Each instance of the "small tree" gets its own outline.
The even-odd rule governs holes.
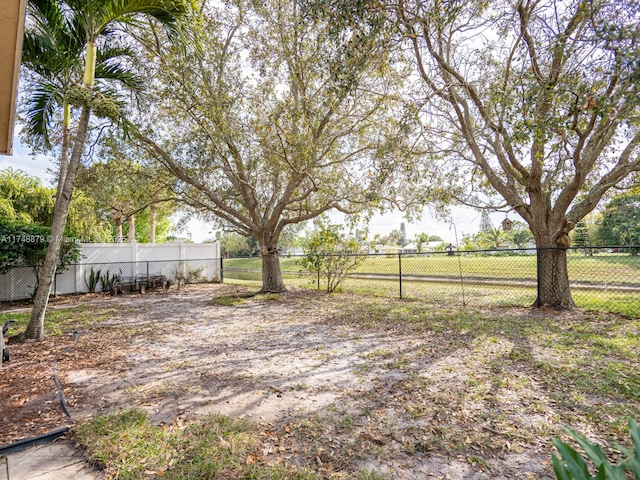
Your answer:
[[[486,233],[495,228],[489,216],[489,214],[487,210],[482,210],[481,215],[480,226],[480,230],[482,233]]]
[[[480,237],[483,247],[490,249],[499,249],[505,245],[507,238],[505,232],[499,228],[490,228],[488,231],[480,233]]]
[[[231,257],[250,256],[251,252],[251,248],[248,244],[246,238],[239,234],[234,232],[225,233],[220,238],[221,249],[224,256]]]
[[[513,222],[512,229],[509,233],[512,241],[515,246],[519,248],[526,248],[529,243],[534,240],[533,235],[531,231],[527,225],[517,220]]]
[[[417,248],[418,253],[422,253],[425,247],[429,242],[429,238],[428,234],[427,234],[423,232],[423,233],[418,234],[415,241]]]
[[[575,229],[573,233],[573,244],[578,247],[585,247],[589,245],[590,241],[588,229],[584,221],[579,221],[576,225]],[[582,249],[585,256],[587,253],[587,249],[586,248]]]
[[[320,229],[311,236],[305,248],[306,255],[296,263],[301,267],[301,271],[305,271],[314,277],[326,279],[326,293],[332,293],[341,284],[348,274],[356,269],[364,261],[365,256],[355,238],[348,238],[343,232],[343,226],[327,224],[328,225],[320,225]],[[315,282],[312,278],[311,283]]]

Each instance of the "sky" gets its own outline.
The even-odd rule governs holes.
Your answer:
[[[424,232],[430,235],[438,235],[447,243],[456,244],[456,231],[458,240],[465,234],[474,233],[479,230],[480,212],[466,207],[451,207],[451,219],[455,225],[454,229],[449,221],[437,220],[425,209],[421,219],[410,223],[404,219],[401,212],[393,212],[374,216],[369,223],[369,233],[371,237],[377,233],[384,235],[389,234],[391,230],[400,229],[400,224],[404,221],[408,239],[412,240],[418,234]],[[0,171],[9,168],[24,170],[28,175],[39,177],[43,185],[50,186],[54,185],[54,178],[48,170],[52,170],[54,165],[50,157],[42,155],[34,156],[30,154],[30,149],[21,142],[18,133],[14,137],[14,153],[10,156],[0,156]],[[193,219],[187,223],[186,231],[176,233],[181,236],[187,236],[197,243],[213,238],[216,230],[214,225],[205,223],[197,219]],[[498,226],[504,218],[504,213],[497,213],[489,214],[494,225]],[[331,222],[340,222],[340,214],[330,215]],[[514,214],[510,214],[511,219],[515,221]]]

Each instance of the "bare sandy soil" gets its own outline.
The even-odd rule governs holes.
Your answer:
[[[239,292],[243,288],[226,285],[189,285],[181,291],[112,297],[100,296],[78,300],[97,315],[106,309],[111,314],[81,330],[77,346],[58,362],[58,369],[75,421],[137,405],[148,410],[156,423],[178,424],[211,412],[247,418],[260,424],[264,457],[283,458],[290,463],[309,466],[328,476],[338,471],[349,477],[362,468],[387,473],[394,479],[442,478],[453,479],[552,478],[548,440],[519,432],[521,427],[544,430],[553,412],[515,407],[510,413],[497,404],[527,404],[544,398],[543,388],[534,381],[521,388],[496,390],[495,404],[459,393],[471,390],[470,379],[492,379],[490,360],[510,353],[514,348],[501,340],[486,346],[436,333],[353,321],[341,315],[341,307],[352,301],[349,295],[328,296],[300,289],[280,296],[265,296],[241,299],[234,305],[220,305],[214,298]],[[14,345],[12,366],[3,373],[2,419],[14,426],[5,430],[2,444],[27,433],[38,433],[37,427],[24,428],[24,422],[38,423],[37,417],[49,415],[50,423],[64,422],[53,387],[42,387],[40,393],[19,390],[21,383],[10,378],[37,377],[44,386],[50,381],[49,360],[71,341],[68,335],[46,340],[37,356],[32,346]]]

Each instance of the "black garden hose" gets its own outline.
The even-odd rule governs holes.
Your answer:
[[[68,408],[64,394],[61,385],[57,376],[56,367],[57,362],[65,353],[74,348],[77,343],[78,337],[79,335],[77,331],[73,331],[73,344],[67,347],[61,352],[58,355],[53,362],[52,369],[54,382],[56,386],[62,408],[66,415],[70,418],[72,416]]]
[[[51,442],[69,431],[69,427],[65,426],[49,432],[45,434],[26,439],[15,442],[8,445],[0,446],[0,455],[5,455],[18,452],[31,447]],[[71,419],[71,414],[68,408],[64,394],[61,385],[57,376],[56,367],[57,361],[61,359],[63,355],[76,346],[79,335],[78,331],[73,331],[73,343],[60,352],[54,360],[52,366],[53,376],[54,380],[60,400],[62,408],[66,415]]]

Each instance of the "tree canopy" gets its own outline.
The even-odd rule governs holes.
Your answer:
[[[38,178],[30,176],[23,171],[10,169],[0,170],[0,219],[18,225],[24,225],[35,224],[46,227],[51,227],[56,193],[55,189],[43,186]],[[65,232],[66,237],[73,237],[80,240],[107,241],[112,236],[110,225],[101,218],[96,212],[96,203],[94,198],[86,195],[81,191],[77,191],[72,199],[70,206],[69,217]]]
[[[295,1],[274,0],[260,5],[249,2],[238,2],[236,7],[210,5],[204,13],[201,43],[205,48],[182,53],[156,49],[153,43],[148,44],[157,70],[148,74],[155,79],[156,95],[162,102],[153,106],[148,126],[140,131],[138,139],[159,162],[180,180],[177,187],[182,199],[202,215],[220,219],[226,228],[259,241],[263,258],[263,290],[280,291],[284,288],[277,258],[277,243],[284,229],[316,217],[332,209],[348,212],[359,211],[383,197],[385,187],[393,182],[391,173],[382,184],[377,165],[399,153],[402,139],[398,134],[403,121],[393,116],[403,112],[396,93],[402,80],[395,69],[389,68],[390,58],[381,47],[378,37],[356,36],[341,41],[328,35],[330,22],[310,21],[299,12]]]
[[[607,204],[602,216],[602,221],[598,229],[598,236],[604,245],[618,246],[619,245],[627,245],[640,246],[640,194],[623,194],[617,196]],[[638,253],[636,248],[633,253]]]
[[[428,132],[427,141],[430,158],[448,166],[442,169],[460,200],[469,205],[507,207],[516,211],[528,224],[542,255],[540,297],[536,303],[557,306],[573,306],[569,287],[564,248],[570,244],[568,234],[583,217],[593,210],[606,192],[640,169],[640,129],[637,119],[640,103],[640,31],[640,11],[636,3],[600,0],[559,2],[517,1],[407,1],[385,3],[411,49],[417,68],[416,72],[427,91],[422,117]]]

